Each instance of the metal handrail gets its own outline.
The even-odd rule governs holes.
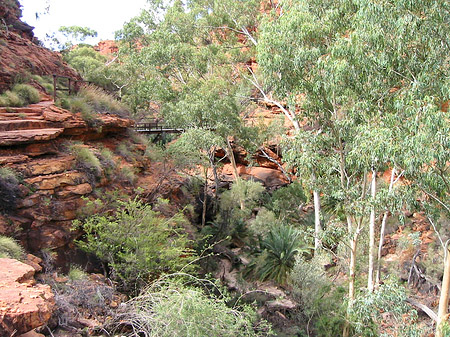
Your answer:
[[[78,92],[79,88],[78,83],[85,83],[92,84],[92,82],[90,81],[81,80],[75,79],[71,77],[60,75],[53,74],[53,99],[56,103],[56,92],[59,91],[68,91],[70,96],[73,92]],[[57,85],[57,78],[63,78],[68,80],[68,88],[58,88]]]

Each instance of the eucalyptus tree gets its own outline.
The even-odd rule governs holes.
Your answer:
[[[393,1],[376,2],[368,1],[323,1],[297,1],[284,7],[283,15],[275,15],[262,25],[258,47],[258,59],[266,84],[277,98],[285,101],[297,120],[303,120],[309,130],[302,132],[297,146],[291,146],[292,151],[300,151],[311,156],[314,166],[303,168],[302,174],[311,177],[314,170],[324,175],[322,191],[338,202],[342,218],[347,222],[350,251],[349,274],[349,310],[355,297],[354,281],[358,238],[369,215],[371,264],[369,274],[368,289],[373,287],[372,273],[373,269],[376,181],[377,172],[389,166],[411,171],[410,178],[421,177],[420,187],[445,208],[445,202],[440,200],[449,194],[436,193],[431,182],[423,176],[430,170],[423,167],[431,166],[434,173],[434,183],[445,187],[447,166],[448,132],[448,117],[430,113],[448,98],[448,43],[444,28],[448,26],[448,4],[444,1],[419,1],[415,2]],[[433,141],[439,144],[432,150],[433,138],[432,128],[439,128],[439,138]],[[419,151],[421,146],[430,146],[431,153],[424,154]],[[412,151],[409,158],[403,154],[405,144]],[[369,172],[372,176],[372,188],[368,188]],[[293,156],[294,161],[300,166],[299,156]],[[439,149],[439,155],[432,156]]]
[[[252,46],[256,43],[256,39],[249,29],[254,24],[256,15],[249,15],[258,9],[258,2],[253,0],[240,2],[232,1],[174,1],[167,3],[154,0],[151,10],[142,12],[140,16],[130,21],[118,35],[122,41],[119,56],[129,70],[132,79],[127,87],[124,97],[137,110],[148,110],[154,107],[169,125],[187,130],[192,129],[209,131],[221,138],[238,184],[239,178],[231,140],[237,141],[246,133],[240,115],[244,107],[243,100],[238,98],[241,87],[239,75],[242,63],[248,60],[253,53]],[[245,207],[241,201],[241,208]]]
[[[208,184],[209,179],[208,170],[208,165],[211,168],[215,185],[215,194],[216,199],[219,188],[219,178],[217,172],[217,164],[215,160],[215,154],[217,149],[225,147],[224,140],[212,131],[199,129],[190,129],[183,133],[177,141],[171,145],[171,151],[178,153],[177,157],[180,158],[182,156],[192,163],[194,165],[201,165],[203,168],[204,187],[202,205],[202,227],[204,227],[206,223],[207,202]],[[186,165],[186,168],[193,168],[190,165]]]

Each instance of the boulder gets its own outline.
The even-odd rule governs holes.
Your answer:
[[[277,188],[284,185],[288,184],[288,180],[286,178],[280,170],[263,167],[246,167],[242,165],[238,165],[238,174],[244,179],[248,180],[252,179],[261,182],[267,189]],[[234,179],[233,170],[231,164],[225,164],[222,169],[223,181],[233,181]]]
[[[9,336],[15,334],[19,335],[30,331],[45,324],[51,317],[55,304],[54,297],[48,285],[36,284],[33,276],[35,272],[34,268],[28,265],[13,259],[1,258],[0,261],[0,336]]]

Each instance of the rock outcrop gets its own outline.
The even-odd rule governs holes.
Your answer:
[[[19,229],[21,242],[31,251],[37,251],[43,248],[59,248],[70,242],[77,233],[71,232],[71,221],[77,217],[77,211],[85,203],[81,197],[90,195],[95,187],[110,186],[111,179],[106,177],[104,171],[99,172],[99,181],[93,181],[89,174],[89,169],[80,171],[76,166],[76,158],[67,149],[67,144],[73,144],[74,139],[91,144],[86,147],[97,153],[107,144],[112,150],[125,138],[127,129],[134,123],[130,120],[107,114],[98,114],[97,128],[92,127],[78,115],[57,107],[45,95],[42,102],[22,108],[0,108],[0,165],[9,167],[21,177],[20,193],[15,207],[15,211],[7,216],[0,215],[0,234],[10,234]],[[118,158],[121,163],[124,158]]]
[[[28,39],[33,39],[33,27],[25,23],[20,20],[22,13],[20,6],[19,0],[10,0],[6,1],[2,1],[0,4],[0,18],[2,18],[3,23],[6,27],[1,28],[9,31],[14,32]]]
[[[13,259],[1,258],[0,261],[0,336],[6,336],[19,335],[30,331],[45,324],[50,318],[54,308],[55,301],[49,285],[36,284],[34,277],[35,270],[32,266],[25,264]]]

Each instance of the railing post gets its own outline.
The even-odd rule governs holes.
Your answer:
[[[56,89],[57,91],[56,86],[56,76],[57,75],[53,74],[53,99],[55,103],[56,101]]]

